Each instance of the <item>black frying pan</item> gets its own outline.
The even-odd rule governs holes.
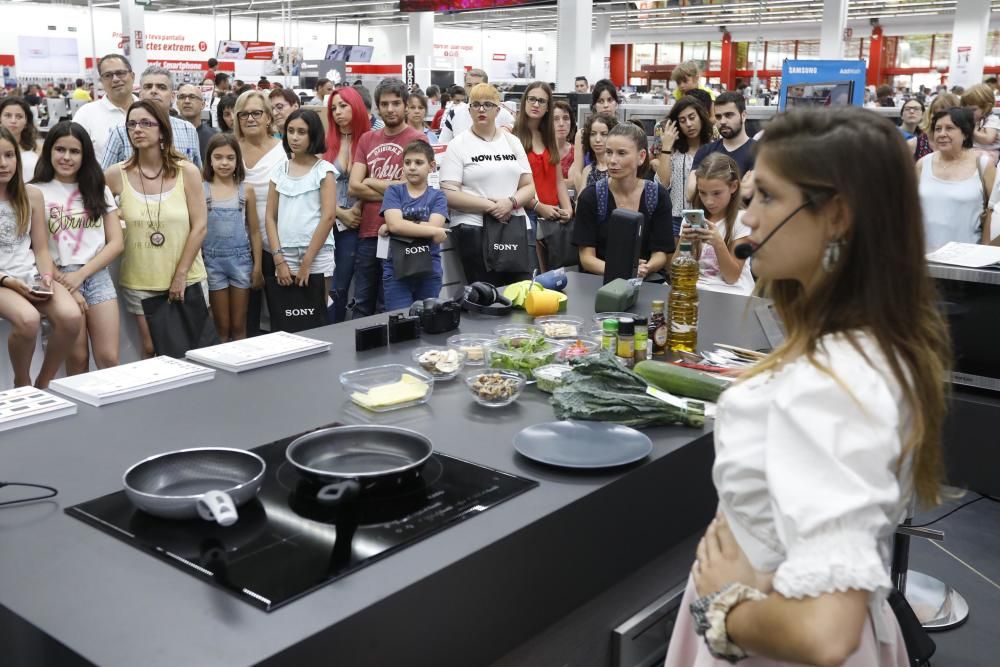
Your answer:
[[[321,502],[335,503],[357,497],[366,484],[396,478],[401,482],[418,474],[433,452],[433,445],[428,438],[412,430],[390,426],[357,425],[334,427],[315,431],[302,436],[293,441],[286,450],[286,459],[304,476],[327,483],[317,491],[316,499]]]

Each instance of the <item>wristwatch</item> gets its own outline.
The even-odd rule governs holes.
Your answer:
[[[508,198],[512,204],[513,209],[515,209],[519,208],[519,205],[515,196],[509,196]]]

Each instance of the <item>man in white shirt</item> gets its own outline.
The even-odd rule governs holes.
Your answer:
[[[98,70],[106,95],[102,98],[82,106],[73,117],[73,121],[83,126],[91,138],[98,161],[102,161],[106,149],[109,131],[115,126],[124,125],[125,113],[130,105],[137,99],[132,93],[135,79],[130,63],[122,54],[108,54],[98,61]]]
[[[174,102],[173,76],[170,71],[158,66],[149,66],[143,73],[140,79],[140,98],[160,106],[170,120],[173,137],[173,146],[177,152],[192,162],[201,170],[202,164],[200,142],[196,128],[185,120],[169,115]],[[109,133],[104,155],[101,161],[102,170],[106,170],[112,165],[126,160],[132,155],[133,149],[126,132],[124,118],[121,124],[112,128]]]
[[[463,102],[455,105],[445,113],[441,123],[438,139],[440,144],[446,144],[459,134],[472,127],[473,123],[468,104]],[[466,93],[470,91],[472,87],[479,83],[488,83],[488,75],[482,69],[473,69],[466,73],[465,81]],[[495,122],[497,128],[512,130],[515,123],[514,115],[501,104]]]

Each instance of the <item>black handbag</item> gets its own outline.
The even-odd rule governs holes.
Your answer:
[[[308,284],[302,288],[294,283],[285,287],[279,284],[276,277],[265,277],[265,290],[271,322],[271,331],[282,331],[292,333],[327,325],[326,287],[324,275],[319,273],[309,275]]]
[[[155,354],[179,358],[183,358],[187,351],[221,343],[205,300],[201,285],[196,283],[186,287],[183,301],[170,301],[168,293],[143,299],[141,303],[152,341]]]
[[[936,651],[936,645],[922,626],[903,594],[895,588],[891,588],[888,597],[888,602],[898,622],[911,665],[915,667],[925,667],[930,665],[930,659]]]
[[[502,273],[531,273],[530,249],[528,239],[527,220],[525,216],[512,215],[505,224],[489,214],[483,214],[483,260],[487,271]]]
[[[433,275],[433,267],[430,240],[391,235],[390,240],[390,249],[394,279],[424,278]]]
[[[579,253],[577,248],[573,243],[573,236],[575,221],[571,220],[565,223],[552,220],[538,219],[539,240],[545,249],[546,265],[549,270],[562,267],[574,266],[579,264]]]

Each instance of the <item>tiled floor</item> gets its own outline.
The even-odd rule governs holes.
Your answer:
[[[984,499],[960,510],[931,527],[946,532],[944,543],[914,538],[911,543],[910,568],[939,578],[956,588],[966,599],[970,607],[969,619],[964,625],[949,631],[930,634],[938,647],[932,663],[935,667],[995,667],[1000,664],[1000,502]],[[914,524],[924,523],[977,496],[971,492],[962,498],[950,501],[938,509],[915,517]]]

